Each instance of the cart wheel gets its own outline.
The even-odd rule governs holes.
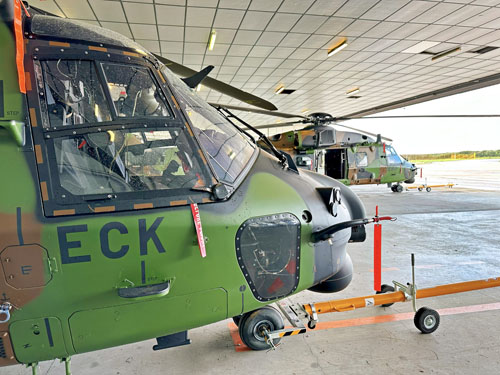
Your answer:
[[[434,332],[439,326],[440,322],[440,316],[438,312],[432,309],[425,307],[421,307],[416,313],[414,317],[414,324],[422,333],[426,334]]]
[[[395,191],[399,193],[403,192],[403,186],[401,185],[396,185]]]
[[[308,328],[313,329],[317,328],[316,327],[316,322],[311,320],[309,321],[308,322]]]
[[[418,187],[418,191],[421,192],[423,189],[420,187]]]
[[[377,291],[376,294],[381,294],[393,292],[395,291],[394,287],[390,285],[384,284],[382,284],[381,287],[381,291]],[[385,304],[379,305],[382,307],[388,307],[394,304],[392,303],[387,303],[389,304]]]
[[[433,190],[429,187],[427,187],[426,190],[427,192],[431,192],[429,191]]]
[[[392,192],[396,192],[395,187],[395,185],[391,185],[391,187],[390,187]]]
[[[279,330],[284,328],[284,324],[282,316],[273,308],[265,307],[244,315],[244,319],[240,320],[239,332],[241,340],[249,347],[254,350],[265,350],[270,348],[270,347],[265,338],[264,330],[271,331]],[[273,340],[274,345],[279,344],[280,338]]]

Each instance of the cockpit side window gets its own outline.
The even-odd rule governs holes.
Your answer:
[[[94,63],[88,60],[50,60],[41,62],[45,84],[44,91],[45,103],[49,121],[44,121],[44,128],[55,128],[70,125],[77,125],[87,123],[98,123],[112,120],[111,112],[105,97]]]
[[[158,89],[148,69],[144,67],[130,65],[106,63],[102,63],[102,65],[108,89],[118,117],[166,117],[170,116],[169,110],[161,92]]]
[[[394,165],[398,165],[402,163],[402,161],[400,157],[394,149],[394,148],[390,146],[386,146],[386,152],[388,163]]]
[[[208,157],[210,164],[220,180],[230,183],[233,183],[248,163],[255,150],[255,146],[229,123],[221,114],[192,91],[189,87],[166,68],[165,67],[161,70],[176,90],[177,98],[180,105],[185,112],[193,126],[193,129],[201,145]]]
[[[365,152],[358,152],[355,154],[356,166],[360,167],[364,167],[368,166],[368,160],[367,153]]]

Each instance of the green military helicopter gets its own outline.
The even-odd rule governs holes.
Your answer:
[[[394,192],[402,193],[403,189],[402,181],[408,184],[414,183],[417,170],[416,166],[398,154],[392,145],[385,143],[393,141],[391,139],[344,125],[336,123],[337,119],[326,113],[313,113],[308,116],[297,115],[233,106],[226,106],[232,109],[247,111],[281,117],[298,117],[302,120],[268,125],[255,126],[259,129],[266,129],[299,124],[312,124],[302,129],[289,131],[268,137],[275,147],[293,156],[295,162],[298,167],[327,175],[347,185],[386,184]],[[338,126],[346,128],[351,131],[337,130]]]
[[[37,362],[57,358],[64,360],[69,374],[69,358],[73,355],[157,337],[156,350],[189,343],[186,330],[232,317],[238,322],[241,338],[251,349],[268,349],[265,332],[284,328],[281,314],[266,305],[305,289],[332,293],[344,289],[352,279],[352,262],[346,250],[348,242],[364,242],[366,218],[362,202],[348,187],[327,176],[297,168],[293,159],[278,150],[257,130],[270,153],[257,147],[257,141],[220,112],[203,101],[189,88],[200,82],[205,73],[181,81],[161,61],[134,42],[114,32],[77,21],[44,15],[32,8],[24,11],[20,0],[1,0],[0,121],[1,192],[0,213],[0,365],[28,364],[36,374]],[[273,106],[251,97],[247,101],[268,108]]]

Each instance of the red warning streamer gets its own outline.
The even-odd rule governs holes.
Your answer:
[[[204,237],[203,235],[201,219],[199,209],[197,204],[193,203],[192,205],[191,203],[191,209],[193,217],[194,224],[196,229],[198,245],[200,250],[200,253],[203,258],[206,257],[206,251]]]
[[[18,79],[20,92],[25,94],[26,92],[25,76],[24,65],[24,45],[22,25],[22,17],[21,0],[14,0],[14,27],[16,46],[16,62],[18,74]]]

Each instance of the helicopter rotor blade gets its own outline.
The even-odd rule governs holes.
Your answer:
[[[203,85],[209,88],[242,101],[246,103],[270,111],[278,110],[276,106],[270,102],[261,98],[218,80],[207,76],[203,81]],[[156,54],[154,54],[155,57],[169,68],[174,73],[183,77],[190,77],[198,73],[194,70],[183,65]]]
[[[379,136],[377,135],[379,134],[372,133],[367,131],[352,127],[336,123],[335,122],[334,126],[338,126],[353,130],[361,133],[375,137]],[[388,141],[388,142],[392,142],[393,140],[389,138],[382,136],[381,137],[382,139]]]
[[[404,115],[382,116],[378,116],[356,117],[339,117],[335,119],[338,121],[352,120],[381,119],[393,119],[416,118],[495,118],[500,117],[500,114],[488,114],[466,115],[452,115],[447,114],[443,115]]]
[[[280,127],[289,126],[307,123],[307,121],[303,120],[299,121],[295,121],[285,122],[273,124],[261,125],[255,126],[255,128],[260,129],[268,129]]]
[[[300,118],[307,119],[307,117],[300,115],[293,114],[282,112],[263,110],[254,108],[244,107],[233,105],[224,104],[216,103],[208,103],[211,105],[215,107],[221,107],[229,109],[261,114],[278,117],[287,118]]]

